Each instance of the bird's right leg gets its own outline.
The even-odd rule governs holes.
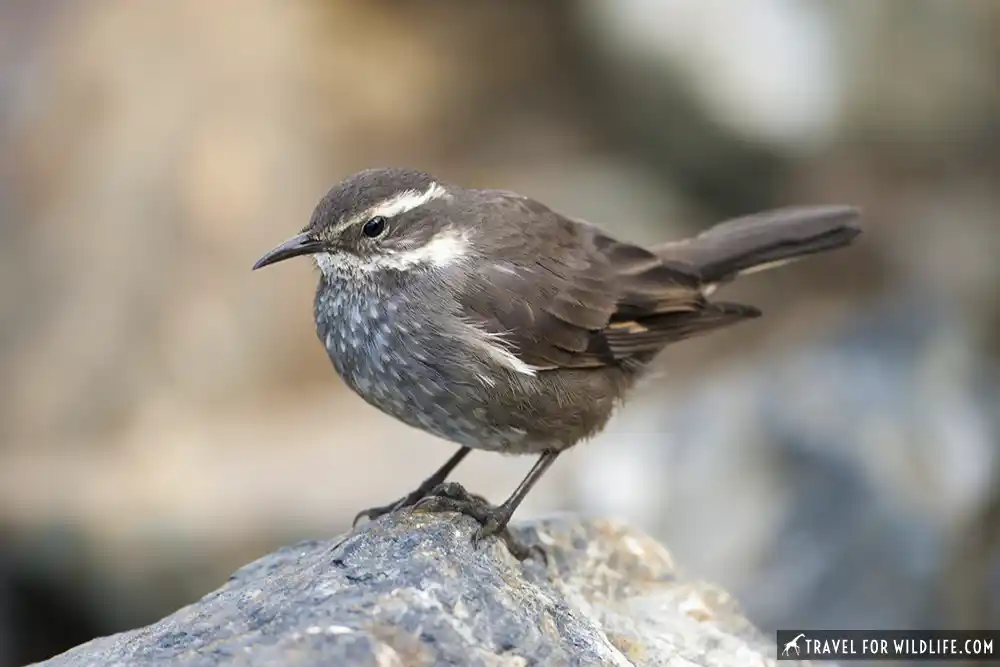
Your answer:
[[[457,465],[467,456],[471,449],[463,446],[445,462],[445,464],[423,482],[412,492],[393,502],[386,505],[363,510],[356,515],[352,525],[356,525],[363,516],[372,521],[384,515],[413,505],[426,496],[434,489],[444,482]]]

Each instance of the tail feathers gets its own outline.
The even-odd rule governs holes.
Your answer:
[[[695,267],[704,282],[711,284],[725,282],[741,275],[782,265],[812,254],[837,249],[848,245],[862,232],[859,224],[860,210],[847,206],[813,206],[773,210],[720,223],[692,238],[659,246],[651,249],[666,262],[675,262]]]

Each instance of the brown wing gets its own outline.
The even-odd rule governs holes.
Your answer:
[[[488,331],[502,336],[521,360],[541,369],[601,367],[656,352],[669,342],[754,314],[746,307],[707,303],[701,291],[701,279],[689,266],[668,264],[642,247],[616,241],[589,224],[565,218],[533,200],[497,192],[489,203],[488,237],[493,259],[480,267],[480,280],[466,282],[466,290],[458,296],[466,317]],[[528,219],[532,226],[528,234],[523,226],[503,222]]]

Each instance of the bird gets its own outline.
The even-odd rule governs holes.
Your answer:
[[[506,534],[507,525],[522,500],[562,453],[599,433],[664,347],[760,316],[754,306],[711,299],[716,290],[737,277],[851,244],[861,232],[859,209],[842,204],[778,208],[721,222],[694,236],[647,247],[619,239],[593,223],[559,212],[535,199],[508,190],[467,188],[409,167],[381,167],[356,172],[329,188],[300,232],[266,253],[252,266],[255,270],[295,257],[310,256],[320,273],[312,309],[317,333],[338,376],[366,402],[406,424],[458,445],[459,450],[412,492],[391,503],[361,511],[354,520],[377,518],[408,507],[464,513],[480,522],[473,540]],[[446,479],[472,450],[538,457],[532,468],[506,500],[495,507]]]

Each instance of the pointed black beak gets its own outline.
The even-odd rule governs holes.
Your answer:
[[[313,238],[307,233],[302,233],[289,239],[268,252],[253,265],[254,270],[294,257],[311,254],[322,251],[324,247],[323,243]]]

